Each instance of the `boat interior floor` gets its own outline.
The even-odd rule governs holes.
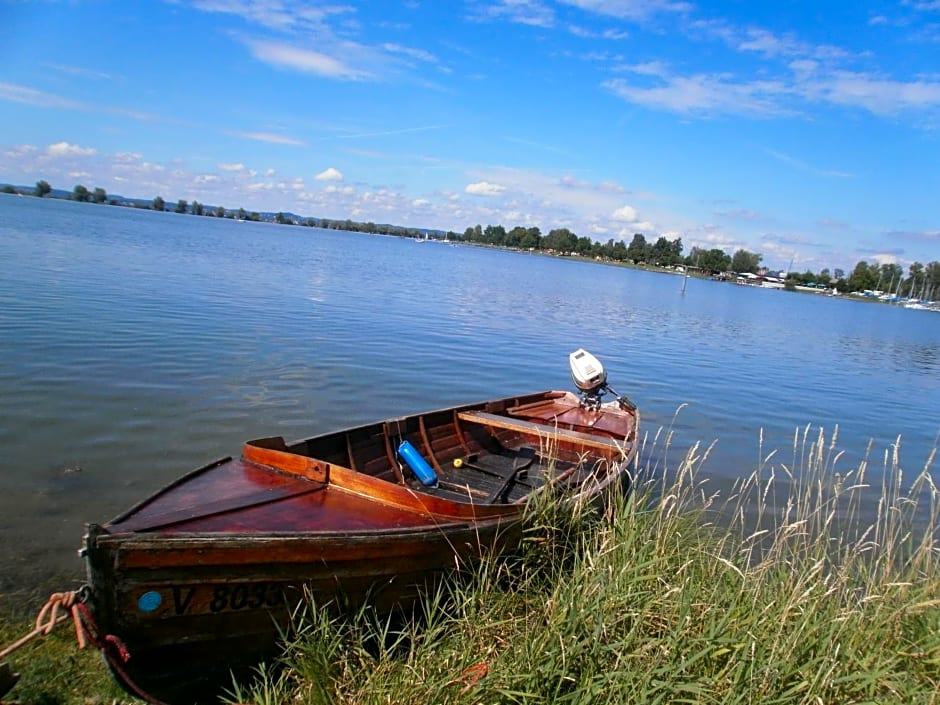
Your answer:
[[[523,446],[516,448],[502,448],[497,452],[468,455],[457,459],[443,467],[436,486],[431,487],[423,486],[413,477],[407,482],[415,489],[446,498],[485,504],[512,503],[521,500],[553,478],[569,473],[574,464],[541,454],[537,449],[529,446]]]

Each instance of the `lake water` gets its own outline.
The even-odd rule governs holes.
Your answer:
[[[838,426],[845,470],[862,457],[870,439],[881,456],[900,434],[902,467],[912,474],[922,470],[940,431],[940,314],[688,279],[655,273],[541,256],[394,238],[0,195],[0,607],[48,586],[71,589],[82,574],[77,554],[85,521],[104,521],[194,466],[239,451],[242,440],[275,433],[294,438],[384,417],[545,388],[570,388],[567,353],[584,346],[604,361],[612,385],[640,405],[648,432],[671,423],[678,406],[685,404],[674,425],[677,446],[718,441],[704,471],[719,487],[756,469],[762,431],[764,454],[777,447],[788,455],[796,428]]]

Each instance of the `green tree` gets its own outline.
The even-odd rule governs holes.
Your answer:
[[[196,215],[201,216],[205,213],[203,204],[202,204],[197,201],[193,201],[191,208],[192,214]]]
[[[0,189],[0,193],[1,192],[8,194],[16,194],[17,192],[15,188],[12,185],[6,184]]]
[[[158,196],[153,199],[152,205],[152,209],[156,211],[164,211],[166,207],[165,200],[160,196]]]
[[[488,225],[483,232],[483,241],[487,244],[498,246],[502,246],[505,244],[506,234],[505,228],[501,225]]]
[[[928,293],[927,299],[936,300],[940,297],[940,262],[932,261],[925,268],[925,275],[927,279]]]
[[[681,238],[671,241],[661,235],[650,249],[649,254],[650,261],[659,266],[672,266],[682,262],[681,252],[682,248]]]
[[[214,213],[215,217],[220,218],[224,218],[225,216],[225,211],[224,207],[220,205],[216,208]]]
[[[74,187],[72,195],[72,200],[83,202],[87,201],[90,198],[88,189],[82,184],[79,184]]]
[[[514,248],[520,248],[527,229],[521,226],[516,226],[506,233],[504,240],[504,246]]]
[[[694,247],[686,261],[689,265],[701,268],[703,270],[715,273],[726,272],[730,270],[731,259],[730,255],[718,248],[713,248],[707,251]]]
[[[583,236],[577,239],[575,247],[575,251],[580,255],[584,256],[588,256],[592,254],[595,247],[595,243],[589,237]]]
[[[609,255],[614,261],[623,262],[631,258],[628,251],[628,248],[623,240],[619,239],[615,241],[612,240],[607,244],[610,245],[609,251]]]
[[[275,222],[279,224],[287,224],[291,222],[282,212],[278,212],[275,217]]]
[[[107,195],[106,190],[100,187],[96,187],[91,197],[94,202],[100,204],[104,203],[107,199]]]
[[[743,249],[738,249],[732,257],[730,266],[732,271],[738,273],[756,273],[762,259],[762,254],[753,253]]]
[[[183,199],[179,199],[175,211],[177,213],[187,213],[188,209],[188,202]]]
[[[926,279],[924,266],[920,261],[915,261],[909,267],[909,279],[905,283],[904,287],[907,297],[920,298],[923,290]]]
[[[856,291],[873,290],[877,285],[879,276],[877,264],[871,265],[865,260],[858,262],[847,282],[847,289],[850,291]]]
[[[34,191],[34,195],[41,198],[46,196],[52,191],[50,184],[44,180],[40,180],[36,182]]]
[[[524,249],[539,249],[541,246],[541,241],[542,239],[540,229],[537,227],[531,227],[526,229],[520,240],[519,246]]]
[[[552,229],[544,238],[542,244],[545,249],[549,249],[564,253],[571,252],[575,250],[577,243],[577,236],[566,228]]]
[[[626,249],[626,256],[635,264],[642,262],[648,261],[650,257],[650,246],[647,242],[644,235],[640,233],[635,233],[630,244]]]
[[[876,286],[878,290],[885,291],[893,293],[897,291],[899,284],[904,280],[903,268],[899,265],[895,263],[886,263],[880,265],[878,269],[878,282]]]

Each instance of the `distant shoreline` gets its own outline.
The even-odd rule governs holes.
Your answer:
[[[930,298],[940,293],[940,262],[931,262],[926,266],[921,289],[931,296],[899,296],[902,281],[899,276],[894,295],[879,288],[879,283],[853,290],[844,278],[828,285],[816,284],[811,286],[787,273],[785,280],[770,274],[766,268],[759,268],[757,272],[718,271],[699,267],[690,262],[665,265],[540,246],[524,247],[475,241],[467,238],[470,227],[463,235],[450,231],[341,220],[306,217],[291,213],[251,212],[179,200],[174,208],[160,197],[151,200],[114,196],[108,197],[101,188],[91,192],[79,186],[72,192],[52,188],[43,195],[37,193],[42,182],[38,182],[35,190],[22,186],[0,185],[0,193],[13,196],[72,202],[85,202],[144,210],[229,219],[239,222],[255,222],[357,232],[369,235],[380,234],[422,241],[468,245],[617,266],[646,271],[684,276],[725,283],[735,283],[753,288],[785,290],[791,292],[843,298],[871,303],[885,303],[913,309],[940,312],[940,302]],[[910,288],[915,291],[918,282],[911,282]],[[862,261],[856,267],[856,271],[866,262]],[[83,198],[75,198],[77,192]]]

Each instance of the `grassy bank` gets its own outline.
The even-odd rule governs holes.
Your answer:
[[[848,471],[840,471],[836,440],[807,429],[795,435],[792,451],[783,462],[773,453],[727,497],[714,496],[696,476],[709,451],[695,446],[675,468],[648,468],[630,496],[617,498],[603,514],[549,504],[534,508],[535,524],[519,557],[464,567],[463,578],[428,599],[424,616],[417,625],[394,625],[365,614],[343,621],[314,606],[298,617],[299,633],[290,641],[282,669],[264,671],[256,684],[233,691],[231,703],[457,703],[940,703],[940,495],[929,474],[933,458],[913,478],[904,476],[893,450]],[[25,703],[131,702],[111,684],[98,658],[75,651],[66,628],[56,638],[14,658],[29,679],[10,694]],[[19,635],[4,625],[0,641]],[[644,457],[668,457],[668,453],[646,453]]]
[[[286,658],[287,669],[235,694],[232,702],[273,703],[656,703],[931,703],[940,701],[940,586],[937,490],[926,471],[906,484],[894,456],[886,457],[877,488],[868,486],[868,463],[839,475],[834,442],[806,432],[795,437],[792,462],[775,464],[772,457],[726,499],[710,496],[695,475],[707,452],[694,448],[667,480],[641,482],[635,495],[617,500],[608,515],[591,519],[545,506],[520,560],[479,565],[472,579],[436,596],[421,626],[398,630],[364,615],[352,623],[332,620],[318,609],[307,614]]]

